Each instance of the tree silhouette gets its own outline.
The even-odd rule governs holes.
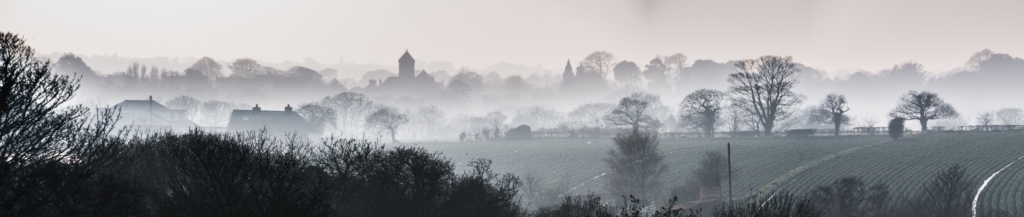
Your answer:
[[[721,118],[723,106],[722,104],[725,97],[725,93],[716,90],[704,89],[700,89],[688,95],[680,104],[680,118],[683,124],[689,125],[702,131],[706,137],[714,137],[715,130]]]
[[[902,117],[908,120],[919,120],[922,131],[928,131],[928,120],[958,117],[959,113],[949,104],[945,102],[934,93],[925,91],[921,92],[911,91],[901,97],[896,108],[895,108],[888,114],[892,117]]]
[[[216,80],[217,77],[223,77],[221,65],[211,58],[204,56],[188,68],[186,71],[187,72],[191,70],[204,76],[205,76],[211,80]]]
[[[337,113],[334,109],[321,105],[317,103],[307,103],[299,106],[296,112],[305,119],[320,130],[320,132],[327,133],[329,129],[333,129],[337,127]]]
[[[192,97],[183,95],[172,98],[164,103],[165,106],[171,109],[180,110],[186,110],[186,115],[189,120],[198,120],[201,110],[201,106],[202,102]]]
[[[500,139],[501,128],[504,124],[508,117],[499,111],[495,111],[487,114],[484,118],[489,126],[493,128],[493,139]]]
[[[831,184],[816,187],[809,194],[810,198],[821,211],[823,211],[824,216],[847,217],[878,216],[884,216],[889,195],[888,185],[881,183],[869,186],[859,177],[852,176],[848,176],[835,180]]]
[[[587,56],[581,63],[587,68],[586,72],[593,73],[599,76],[599,78],[603,79],[607,78],[607,76],[615,63],[615,57],[611,53],[604,51],[595,51]]]
[[[227,66],[232,72],[231,77],[253,77],[258,74],[262,70],[262,66],[256,61],[252,59],[248,58],[243,58],[235,60],[231,65]]]
[[[850,122],[850,118],[846,114],[849,110],[848,104],[844,95],[833,93],[826,96],[819,106],[813,108],[810,113],[810,121],[834,125],[834,136],[839,136],[840,129],[842,124],[847,124]]]
[[[638,66],[634,62],[628,61],[622,61],[615,65],[613,69],[615,79],[621,83],[628,85],[633,85],[639,82],[642,75]]]
[[[661,186],[661,175],[667,171],[668,167],[663,161],[664,156],[658,151],[659,142],[657,136],[654,132],[647,132],[633,131],[619,134],[614,138],[615,148],[609,150],[608,155],[604,160],[608,167],[608,172],[605,185],[609,192],[616,196],[634,195],[643,200],[651,200],[656,197],[655,193]]]
[[[791,90],[798,83],[797,76],[798,71],[791,57],[763,56],[757,59],[743,60],[735,64],[738,72],[729,75],[728,81],[731,85],[730,89],[733,94],[734,101],[748,112],[756,117],[758,122],[764,130],[764,135],[770,135],[779,121],[790,116],[795,110],[795,106],[802,102],[803,97]]]
[[[995,115],[1001,125],[1020,125],[1024,124],[1024,110],[1017,108],[1004,108],[997,111]]]
[[[139,215],[136,190],[112,175],[123,171],[111,165],[126,148],[124,131],[115,132],[113,127],[119,116],[116,109],[99,110],[94,114],[90,114],[89,109],[80,105],[66,105],[79,88],[79,77],[52,74],[50,61],[36,59],[34,51],[19,35],[0,31],[0,160],[0,205],[0,216],[90,216]]]
[[[338,122],[340,132],[355,135],[361,127],[361,123],[365,118],[373,109],[373,102],[365,95],[361,93],[349,92],[344,92],[333,96],[326,97],[320,101],[320,105],[334,109],[337,113]]]
[[[558,126],[565,118],[564,114],[558,111],[553,108],[541,106],[534,106],[517,110],[512,122],[515,124],[524,124],[532,127],[536,129],[552,129]]]
[[[993,124],[995,122],[995,118],[992,112],[983,112],[978,115],[977,119],[978,125],[984,126],[988,126]]]
[[[373,128],[390,131],[390,134],[393,142],[397,142],[396,138],[396,134],[398,127],[409,122],[407,115],[403,114],[393,107],[384,106],[371,113],[366,119],[367,127],[372,129]]]
[[[609,124],[619,126],[627,126],[631,127],[633,133],[638,133],[641,128],[646,129],[655,130],[661,126],[660,121],[653,118],[648,114],[651,107],[650,103],[642,99],[635,97],[626,97],[621,99],[617,107],[609,114],[605,116],[605,119]]]

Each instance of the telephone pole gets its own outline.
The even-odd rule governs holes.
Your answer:
[[[728,171],[728,180],[729,188],[729,202],[731,206],[732,198],[732,182],[731,163],[731,143],[727,143],[727,151]]]

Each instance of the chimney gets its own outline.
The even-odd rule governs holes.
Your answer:
[[[254,106],[252,110],[255,111],[261,111],[261,109],[258,105],[257,103],[255,107]]]
[[[292,112],[292,108],[289,103],[287,106],[286,104],[285,111],[286,112]]]

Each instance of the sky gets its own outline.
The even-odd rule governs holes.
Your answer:
[[[401,53],[408,49],[418,61],[447,61],[461,67],[481,68],[501,62],[560,69],[569,58],[574,64],[591,52],[601,50],[613,53],[617,59],[645,63],[657,55],[686,54],[691,60],[704,59],[723,61],[754,58],[764,55],[793,56],[797,62],[830,72],[877,71],[907,61],[916,61],[932,72],[962,67],[971,55],[983,49],[1019,56],[1024,54],[1024,1],[1016,0],[758,0],[419,0],[325,1],[303,0],[277,1],[253,0],[236,1],[160,0],[0,0],[0,30],[22,34],[39,53],[70,52],[82,55],[116,55],[128,57],[193,57],[208,56],[221,60],[249,57],[262,61],[301,61],[308,57],[323,63],[395,64]]]

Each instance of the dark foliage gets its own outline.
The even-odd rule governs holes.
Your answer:
[[[508,130],[505,135],[506,135],[505,139],[512,140],[527,140],[532,138],[532,134],[531,127],[527,125],[521,125],[517,127],[509,130]]]
[[[901,117],[896,117],[889,121],[888,128],[888,132],[889,136],[893,139],[898,139],[902,137],[903,137],[904,131],[904,123],[906,119],[905,119]]]
[[[744,203],[738,203],[730,205],[722,205],[717,207],[711,214],[711,216],[718,217],[762,217],[811,217],[822,216],[820,211],[813,204],[810,199],[804,198],[800,198],[788,192],[778,192],[773,195],[763,198],[757,198]]]
[[[882,216],[887,207],[889,191],[887,185],[879,183],[875,185],[869,186],[862,180],[858,177],[844,177],[834,181],[831,185],[819,186],[809,193],[811,199],[820,210],[824,212],[824,216],[837,217],[853,217]]]

